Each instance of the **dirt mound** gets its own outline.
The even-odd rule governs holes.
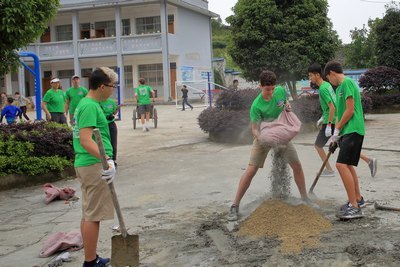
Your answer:
[[[331,222],[311,208],[305,205],[292,206],[281,201],[275,200],[270,200],[262,203],[240,226],[239,235],[245,235],[257,238],[262,237],[276,237],[282,241],[281,248],[282,253],[300,253],[304,248],[317,247],[319,243],[319,237],[322,232],[329,231],[332,227]]]

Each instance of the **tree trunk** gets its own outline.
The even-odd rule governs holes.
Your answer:
[[[296,81],[289,81],[287,82],[289,89],[290,93],[292,97],[292,98],[294,101],[298,99],[298,97],[296,87]]]

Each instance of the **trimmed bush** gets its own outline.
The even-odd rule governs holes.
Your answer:
[[[365,88],[364,90],[366,93],[377,94],[381,95],[389,91],[400,90],[400,70],[399,70],[385,66],[378,66],[380,67],[372,68],[367,71],[360,77],[359,82],[360,87]]]
[[[53,171],[59,171],[63,170],[67,167],[72,166],[72,162],[74,158],[74,154],[72,144],[72,130],[67,126],[54,123],[40,122],[36,122],[32,124],[26,123],[22,123],[11,125],[0,125],[0,175],[13,174],[18,174],[35,175],[47,173]]]

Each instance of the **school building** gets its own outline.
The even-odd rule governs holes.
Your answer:
[[[158,99],[165,101],[175,98],[175,82],[203,80],[208,77],[204,74],[212,71],[212,56],[210,19],[218,15],[208,10],[208,1],[202,0],[60,0],[61,5],[55,18],[50,22],[46,31],[41,37],[21,50],[36,53],[40,59],[42,94],[50,88],[50,80],[54,77],[58,77],[64,90],[70,86],[70,79],[75,74],[81,76],[81,85],[88,86],[88,76],[95,67],[108,66],[119,72],[120,78],[120,94],[122,102],[129,102],[134,98],[133,90],[138,84],[138,78],[144,78],[156,91]],[[17,91],[27,96],[35,95],[34,77],[24,67],[20,67],[18,73],[10,73],[0,78],[0,90],[12,94]],[[29,58],[23,58],[24,62],[33,68],[33,61]]]

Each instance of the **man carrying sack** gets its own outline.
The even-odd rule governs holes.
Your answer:
[[[275,74],[270,71],[263,71],[260,75],[260,86],[261,92],[253,102],[250,111],[250,117],[252,132],[254,137],[253,146],[251,151],[250,160],[246,170],[241,177],[240,180],[235,199],[230,209],[228,217],[228,221],[236,221],[238,218],[239,205],[242,198],[249,187],[253,178],[257,172],[259,168],[263,168],[266,157],[272,146],[270,145],[264,145],[260,143],[260,124],[264,121],[271,121],[277,119],[285,108],[290,109],[286,99],[286,93],[284,88],[280,86],[276,86],[277,79]],[[293,171],[295,181],[300,193],[302,199],[307,202],[309,201],[307,194],[305,183],[304,173],[295,148],[291,142],[287,142],[284,153],[284,157],[289,164]]]

